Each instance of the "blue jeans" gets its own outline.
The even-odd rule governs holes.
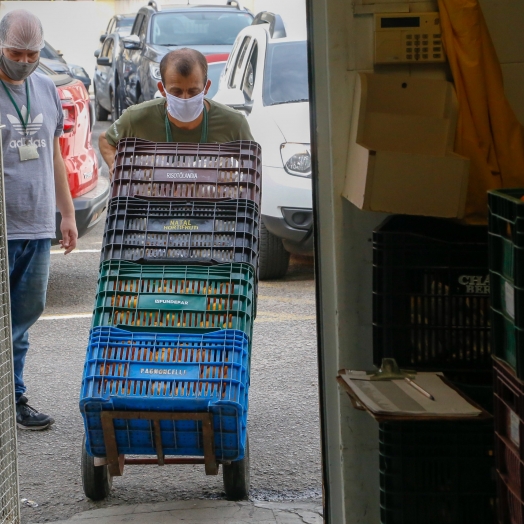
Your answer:
[[[10,289],[15,388],[16,401],[27,391],[23,379],[24,364],[29,346],[28,330],[38,319],[44,310],[49,273],[51,239],[39,239],[37,240],[8,240],[8,250],[10,281]]]

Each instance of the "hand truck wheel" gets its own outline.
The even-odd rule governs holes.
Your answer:
[[[86,444],[86,437],[84,433],[82,448],[81,466],[83,490],[86,496],[93,501],[103,500],[109,495],[112,487],[112,477],[110,474],[106,465],[100,466],[95,466],[94,462],[94,458],[87,453]]]
[[[227,500],[235,501],[247,499],[249,494],[250,478],[249,440],[246,434],[246,441],[245,454],[242,460],[232,462],[228,465],[224,464],[222,467],[223,471],[223,481]]]

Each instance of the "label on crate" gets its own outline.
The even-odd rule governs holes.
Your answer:
[[[200,366],[197,364],[188,364],[176,362],[169,363],[147,362],[130,363],[129,378],[138,378],[142,379],[147,378],[154,380],[163,379],[174,379],[178,378],[185,379],[198,379],[200,374]]]
[[[183,168],[163,168],[156,166],[153,177],[153,182],[168,182],[183,183],[206,182],[216,182],[218,171],[215,169],[203,170],[199,169]]]
[[[206,311],[207,307],[207,300],[206,296],[199,296],[167,294],[143,294],[139,296],[137,308],[142,309],[180,310]]]
[[[519,448],[520,446],[520,420],[516,413],[509,409],[509,436],[512,442]]]
[[[504,286],[504,305],[506,313],[513,319],[515,319],[515,291],[513,286],[509,282],[505,281]]]
[[[171,232],[213,232],[214,219],[179,218],[166,218],[158,219],[149,218],[147,227],[148,231]]]
[[[451,291],[455,294],[462,294],[489,295],[490,291],[490,279],[489,274],[485,273],[473,274],[460,273],[455,276],[454,284]]]

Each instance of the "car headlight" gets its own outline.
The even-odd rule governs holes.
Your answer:
[[[285,171],[292,175],[306,177],[311,177],[312,167],[312,162],[310,148],[310,144],[290,143],[282,143],[280,151]]]
[[[150,63],[149,67],[151,76],[156,80],[161,80],[160,68],[160,64],[158,63]]]
[[[70,71],[73,76],[78,77],[82,77],[88,79],[89,79],[89,77],[87,73],[83,67],[79,66],[70,66]]]

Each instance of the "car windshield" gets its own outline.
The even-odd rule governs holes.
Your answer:
[[[61,58],[57,51],[46,41],[45,43],[45,47],[40,51],[40,56],[47,59],[60,60],[61,60]]]
[[[296,102],[309,101],[308,82],[307,47],[306,40],[297,42],[277,43],[268,45],[264,75],[263,96],[263,102],[265,106]]]
[[[38,70],[42,73],[49,76],[58,74],[53,71],[53,70],[46,66],[41,62],[40,62],[38,66]]]
[[[226,62],[218,62],[212,63],[208,65],[208,79],[211,80],[211,86],[207,94],[207,98],[213,98],[218,91],[218,87],[220,76],[225,66]]]
[[[152,22],[150,40],[152,44],[161,45],[183,46],[200,45],[232,45],[238,33],[244,28],[251,24],[252,18],[250,14],[243,12],[226,13],[215,11],[187,12],[160,13],[154,16]]]
[[[117,31],[119,31],[123,29],[130,29],[132,26],[134,22],[134,17],[132,18],[125,18],[117,19],[116,24]]]

